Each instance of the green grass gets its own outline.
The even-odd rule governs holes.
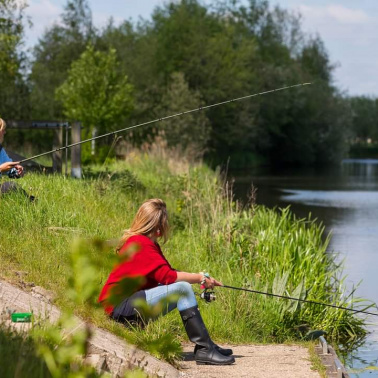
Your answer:
[[[307,346],[309,351],[310,357],[310,361],[312,365],[312,369],[318,372],[320,376],[320,377],[325,378],[327,377],[326,372],[326,368],[322,362],[320,357],[319,356],[316,352],[315,347],[315,342],[309,342]]]
[[[167,202],[172,231],[170,240],[162,249],[175,269],[194,272],[206,270],[225,284],[249,288],[346,306],[367,305],[346,294],[340,269],[326,252],[327,242],[322,241],[323,227],[312,220],[298,219],[287,209],[275,211],[252,205],[243,209],[235,203],[220,176],[202,164],[191,164],[175,155],[159,150],[150,152],[131,151],[127,161],[93,168],[86,171],[84,180],[75,180],[56,175],[29,174],[17,182],[26,190],[37,197],[37,203],[30,203],[20,195],[11,195],[1,198],[0,215],[1,222],[0,237],[0,276],[11,282],[18,282],[17,271],[25,271],[24,280],[56,292],[56,304],[64,309],[74,309],[76,314],[127,339],[159,356],[172,361],[177,357],[179,340],[186,338],[177,312],[172,313],[147,326],[145,330],[129,330],[107,319],[102,310],[86,305],[74,306],[67,295],[68,286],[67,281],[71,273],[70,251],[73,239],[77,237],[116,240],[128,226],[141,203],[148,198],[159,197]],[[364,320],[349,312],[226,289],[218,288],[216,301],[209,305],[201,302],[202,314],[212,336],[218,342],[244,343],[251,342],[282,342],[302,339],[297,326],[305,323],[309,329],[324,329],[328,340],[347,343],[365,337]],[[90,248],[88,255],[98,267],[97,285],[99,292],[114,264],[114,250],[107,251]],[[165,347],[158,350],[152,340],[161,338]],[[167,334],[171,335],[170,340],[164,340]],[[172,341],[177,347],[171,348]]]

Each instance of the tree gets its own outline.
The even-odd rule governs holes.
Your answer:
[[[224,17],[195,0],[186,0],[179,3],[171,3],[156,9],[153,15],[149,30],[157,45],[155,56],[155,71],[166,83],[173,72],[182,72],[191,90],[198,91],[206,105],[251,93],[251,89],[256,81],[255,73],[252,68],[256,53],[256,43],[242,24],[228,15]],[[252,102],[239,102],[209,110],[205,113],[211,124],[211,135],[209,139],[207,156],[216,163],[226,160],[230,155],[247,150],[250,146],[251,138],[253,134],[255,107]]]
[[[32,89],[31,97],[34,119],[61,119],[63,115],[62,110],[62,104],[54,97],[55,89],[58,87],[66,80],[68,71],[73,61],[77,60],[85,49],[88,44],[94,41],[96,33],[93,27],[92,20],[92,15],[87,0],[68,0],[61,18],[61,22],[54,25],[46,31],[34,49],[34,60],[30,76],[31,89]]]
[[[378,103],[376,99],[365,96],[359,96],[357,97],[353,97],[350,99],[350,103],[352,111],[353,136],[360,142],[365,143],[368,138],[375,140],[378,140],[378,122],[377,118],[378,112]]]
[[[0,0],[0,101],[0,113],[5,118],[23,118],[28,114],[29,108],[29,92],[26,84],[25,77],[26,56],[21,50],[23,42],[24,30],[24,13],[25,5],[18,1],[14,0]]]
[[[183,90],[183,97],[196,93],[205,105],[237,97],[307,81],[316,81],[316,86],[280,92],[206,110],[206,116],[211,126],[207,146],[207,156],[215,165],[224,162],[231,155],[230,166],[247,166],[254,163],[256,157],[272,164],[314,164],[336,160],[343,155],[348,126],[347,113],[339,94],[332,84],[333,67],[320,38],[309,38],[302,32],[300,15],[276,7],[272,9],[266,0],[251,0],[247,3],[236,0],[215,2],[215,6],[206,6],[196,0],[185,0],[178,2],[171,2],[155,9],[151,21],[140,21],[137,25],[127,21],[118,28],[110,24],[100,38],[101,44],[114,46],[120,55],[122,71],[127,72],[135,87],[136,105],[134,116],[150,119],[158,118],[160,109],[169,109],[167,102],[168,94]],[[178,112],[187,109],[182,99],[172,96],[169,100]],[[151,132],[150,128],[142,128],[141,133]],[[183,119],[180,129],[185,128]]]
[[[183,116],[170,119],[164,121],[159,128],[164,130],[167,141],[170,146],[180,146],[184,149],[189,147],[193,147],[199,152],[203,153],[206,148],[210,134],[210,123],[203,110],[198,112],[192,113]],[[200,95],[197,91],[190,90],[183,73],[173,73],[171,76],[171,81],[166,91],[163,96],[161,108],[162,108],[162,116],[180,113],[189,110],[198,108],[203,105]]]
[[[77,120],[82,123],[87,133],[93,130],[95,126],[100,133],[112,130],[116,126],[118,121],[124,116],[129,114],[133,106],[132,87],[129,83],[127,76],[120,74],[117,70],[118,65],[116,52],[113,48],[106,53],[95,50],[90,44],[78,60],[73,63],[68,73],[67,79],[56,91],[56,97],[63,105],[63,114],[70,120]]]
[[[71,63],[78,59],[89,43],[96,48],[96,53],[107,54],[112,48],[116,51],[120,64],[115,66],[113,75],[123,79],[126,75],[133,86],[133,111],[128,110],[117,116],[119,123],[132,118],[135,124],[184,110],[202,104],[208,104],[308,81],[317,83],[311,87],[298,88],[209,109],[204,114],[204,118],[190,117],[169,121],[166,127],[169,144],[188,144],[192,136],[199,137],[195,142],[202,146],[206,142],[207,157],[214,165],[224,162],[231,156],[230,166],[243,167],[262,161],[272,164],[323,164],[338,160],[344,153],[349,132],[350,115],[348,105],[333,84],[333,68],[321,38],[310,38],[302,31],[300,15],[276,7],[272,8],[267,0],[231,1],[216,1],[210,7],[197,0],[183,0],[179,2],[168,2],[154,10],[151,20],[127,21],[116,27],[111,20],[101,32],[93,29],[89,7],[86,0],[69,0],[62,18],[62,26],[55,25],[46,33],[36,48],[31,78],[33,113],[34,118],[61,118],[64,114],[77,119],[77,103],[83,108],[82,99],[76,98],[76,104],[62,107],[65,97],[61,94],[54,98],[53,93],[66,80]],[[113,127],[109,120],[103,122],[105,112],[97,120],[94,113],[82,111],[80,118],[84,121],[88,131],[95,126],[102,129]],[[144,127],[133,132],[133,140],[139,143],[154,131],[152,127]],[[67,81],[65,91],[74,83]],[[94,68],[100,60],[93,59]],[[207,126],[197,128],[199,124]]]

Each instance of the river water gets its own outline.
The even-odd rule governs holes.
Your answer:
[[[329,247],[329,252],[338,253],[338,260],[344,260],[344,272],[346,276],[346,285],[350,289],[359,285],[356,291],[356,295],[378,303],[378,160],[372,159],[348,159],[343,161],[339,167],[322,171],[308,170],[269,172],[262,170],[246,175],[234,174],[235,182],[235,194],[237,198],[244,199],[249,195],[252,183],[256,189],[256,202],[271,208],[291,206],[292,211],[299,217],[307,217],[310,212],[312,218],[316,218],[324,224],[327,233],[331,232],[332,237]],[[368,329],[370,333],[364,344],[348,354],[345,360],[345,365],[351,377],[378,377],[378,317],[370,316]],[[378,313],[373,307],[369,311]]]

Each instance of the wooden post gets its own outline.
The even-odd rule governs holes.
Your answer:
[[[52,154],[53,166],[53,172],[56,173],[62,173],[62,151],[57,151]],[[58,128],[54,130],[53,145],[53,149],[59,148],[62,147],[63,139],[63,135],[62,128]]]
[[[67,147],[69,143],[69,125],[68,121],[65,125],[65,148],[66,146],[65,153],[65,175],[67,178],[68,174],[68,149]]]
[[[71,177],[76,178],[81,178],[82,174],[81,165],[81,145],[79,145],[71,148]],[[77,143],[81,141],[81,124],[78,122],[76,122],[72,124],[71,131],[71,142],[72,144]]]

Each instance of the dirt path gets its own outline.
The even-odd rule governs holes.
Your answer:
[[[231,346],[223,345],[221,346],[233,348],[236,363],[229,366],[218,366],[196,365],[194,360],[193,349],[192,345],[184,345],[184,360],[182,363],[182,370],[188,378],[196,377],[207,378],[224,378],[228,377],[249,378],[318,378],[321,376],[315,371],[311,370],[311,364],[309,361],[309,354],[307,349],[303,347],[295,345],[245,345]]]

